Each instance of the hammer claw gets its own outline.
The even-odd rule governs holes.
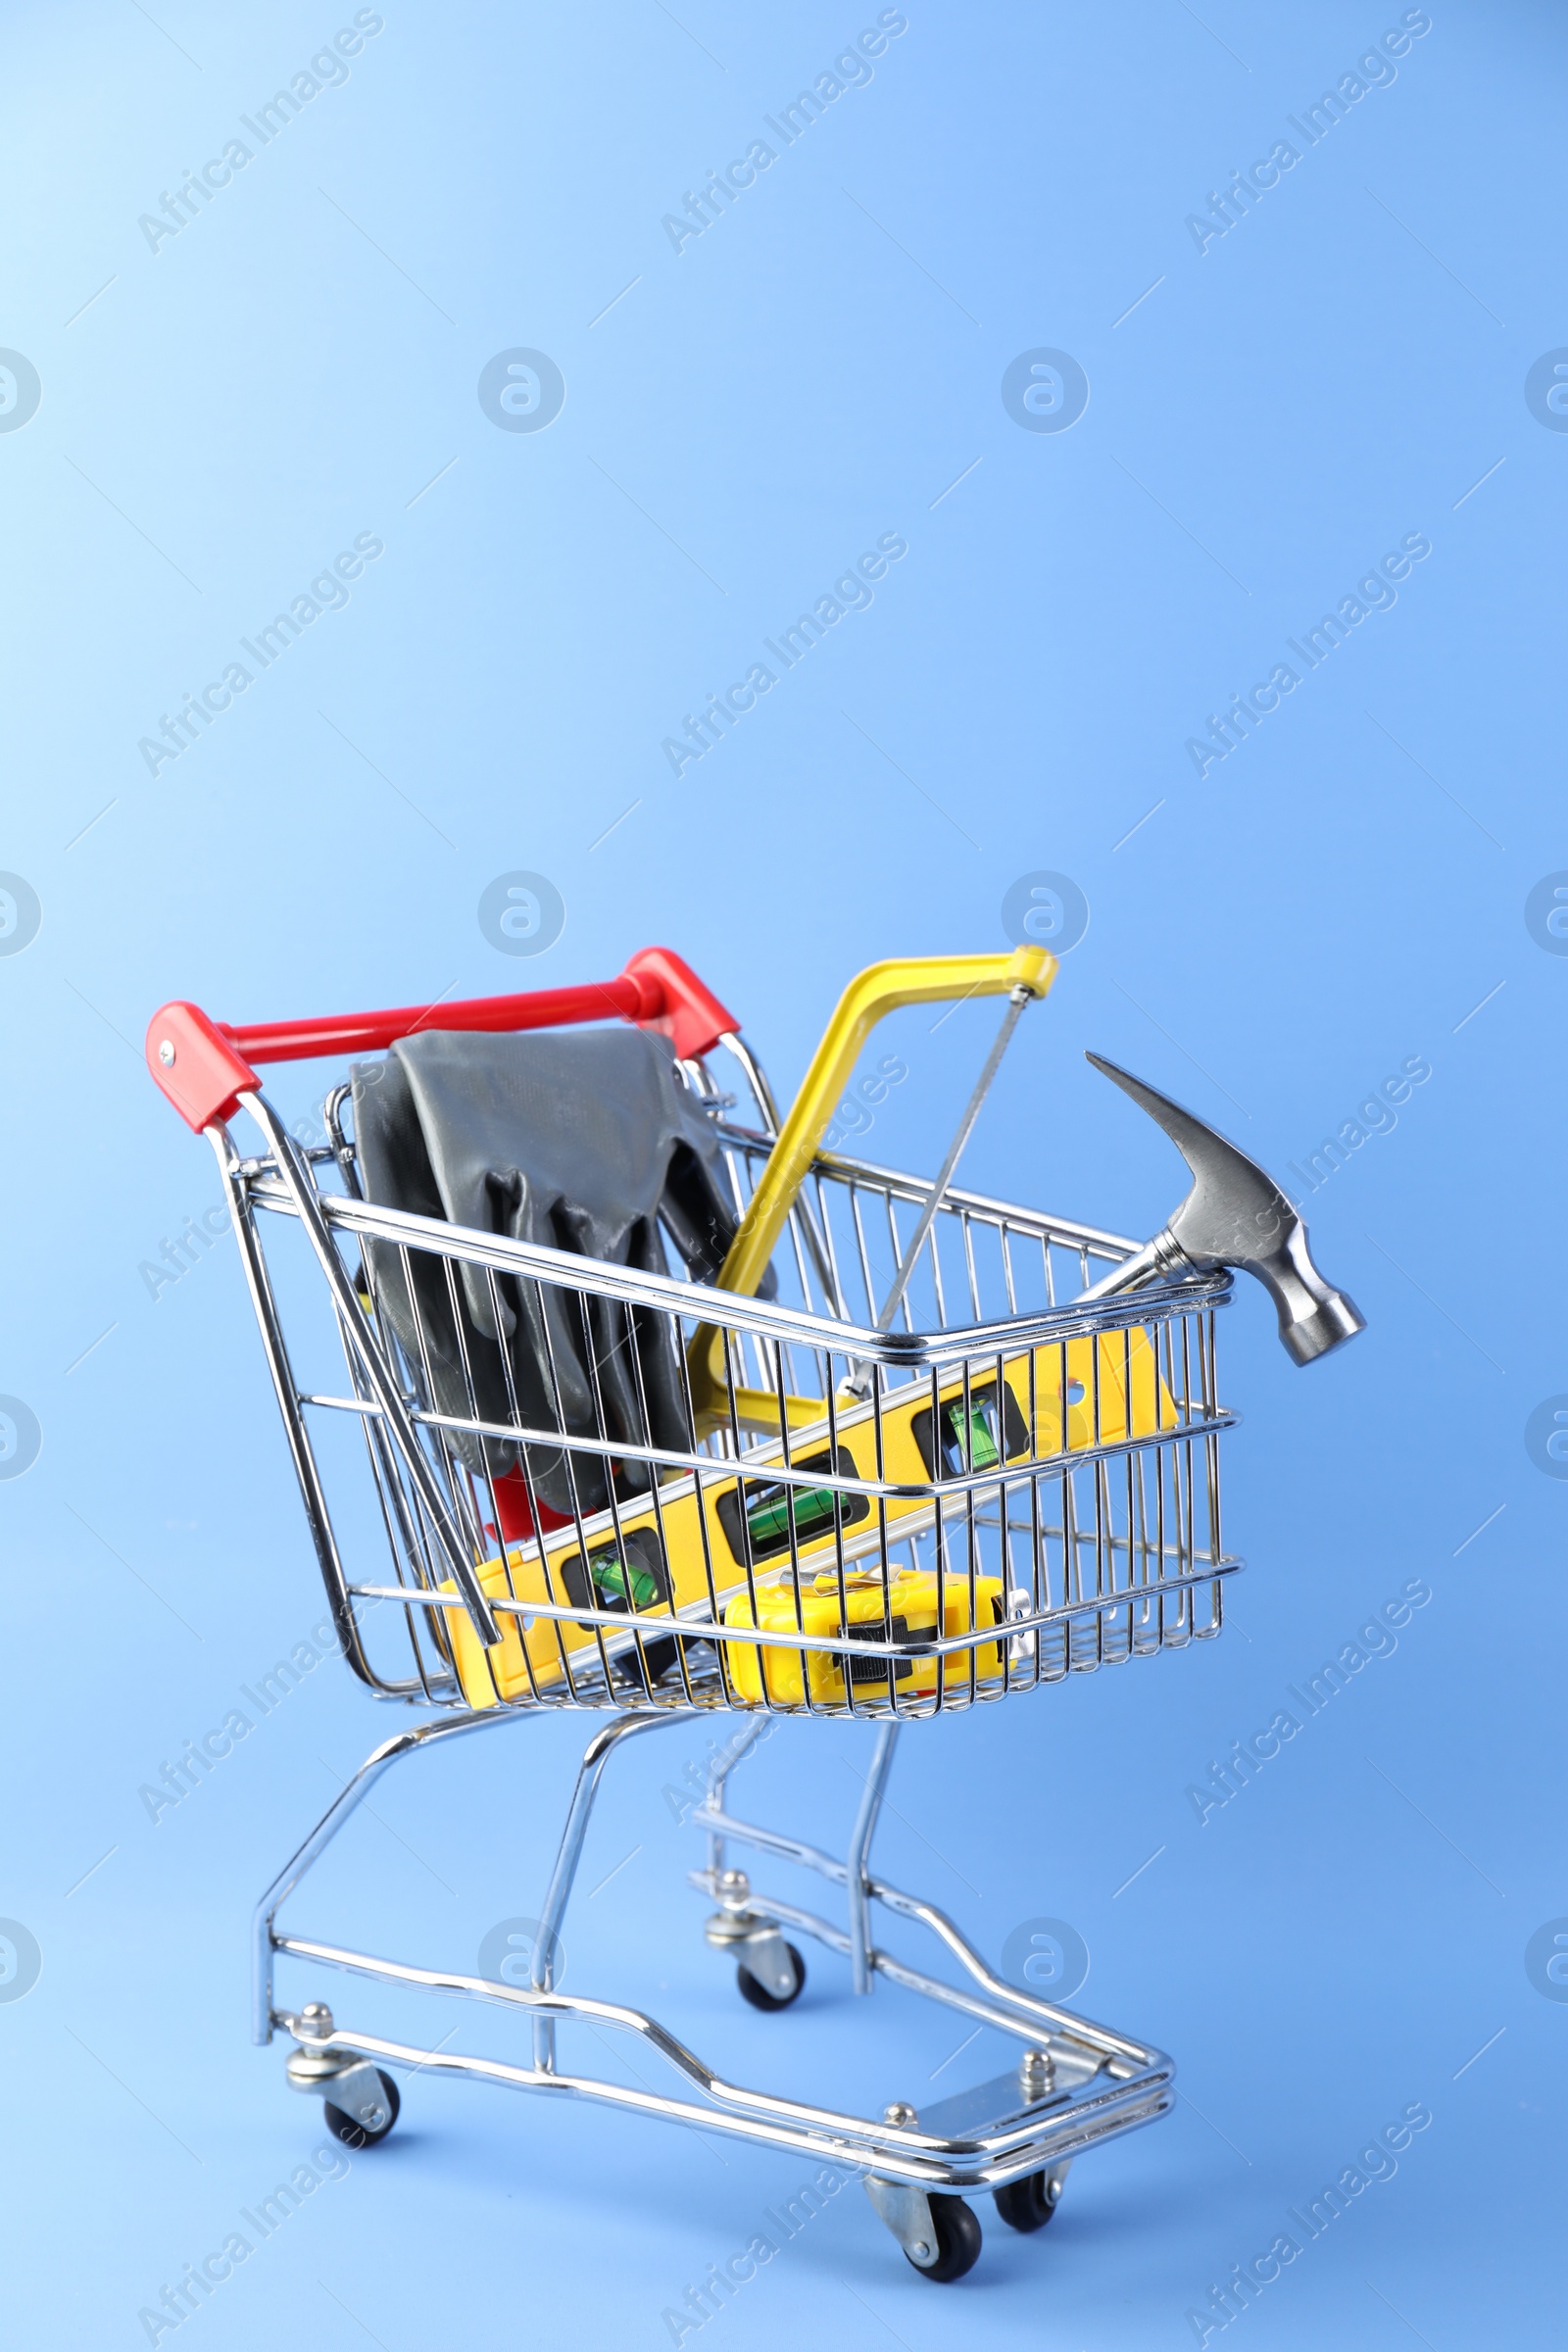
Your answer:
[[[1085,1056],[1161,1126],[1185,1157],[1195,1182],[1161,1235],[1138,1256],[1142,1271],[1176,1254],[1200,1271],[1224,1265],[1248,1271],[1264,1284],[1275,1299],[1282,1341],[1295,1362],[1303,1366],[1364,1329],[1364,1320],[1349,1298],[1327,1283],[1311,1260],[1305,1224],[1285,1194],[1256,1162],[1191,1111],[1120,1067],[1092,1053]],[[1114,1276],[1098,1291],[1121,1287]]]

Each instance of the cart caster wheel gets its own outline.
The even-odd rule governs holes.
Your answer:
[[[961,2197],[932,2192],[927,2199],[938,2240],[937,2260],[927,2265],[916,2264],[906,2253],[906,2257],[919,2277],[934,2282],[950,2282],[964,2277],[974,2266],[982,2251],[983,2236],[979,2219]]]
[[[786,1943],[785,1947],[792,1965],[795,1981],[793,1989],[785,1995],[776,1994],[762,1984],[743,1963],[737,1965],[737,1985],[744,1998],[757,2009],[766,2012],[780,2011],[793,2004],[803,1990],[806,1980],[805,1963],[798,1949],[792,1944]]]
[[[1036,2231],[1051,2221],[1059,2203],[1060,2185],[1042,2170],[994,2191],[994,2200],[1001,2219],[1015,2230],[1026,2233]]]
[[[400,2112],[400,2098],[395,2082],[383,2072],[376,2070],[385,2104],[385,2120],[378,2128],[371,2130],[328,2100],[323,2102],[326,2126],[337,2139],[353,2150],[358,2151],[378,2143],[388,2135],[396,2123]]]

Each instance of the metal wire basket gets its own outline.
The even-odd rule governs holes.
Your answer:
[[[379,1693],[443,1706],[716,1707],[908,1718],[992,1700],[1218,1632],[1227,1574],[1220,1525],[1214,1316],[1231,1289],[1226,1272],[1152,1285],[1127,1299],[1073,1300],[1136,1246],[1093,1227],[951,1189],[936,1212],[891,1332],[872,1321],[931,1189],[918,1178],[819,1152],[790,1213],[772,1299],[750,1299],[372,1205],[360,1189],[346,1085],[326,1101],[327,1145],[302,1149],[260,1093],[249,1102],[270,1148],[245,1158],[223,1131],[219,1156],[315,1545],[350,1664]],[[538,1330],[580,1324],[593,1386],[593,1431],[569,1428],[557,1385],[526,1412],[509,1371],[505,1398],[480,1397],[462,1302],[478,1295],[498,1327],[527,1294]],[[770,1097],[748,1053],[762,1125],[734,1125],[703,1062],[679,1065],[719,1136],[738,1217],[773,1146]],[[643,1384],[602,1377],[617,1348],[639,1366],[655,1348],[679,1370],[688,1443],[660,1445]],[[700,1412],[686,1371],[695,1334],[712,1331],[716,1390]],[[573,1509],[553,1513],[536,1492],[542,1463],[567,1470]],[[505,1508],[494,1462],[515,1458]],[[523,1499],[524,1538],[502,1540]]]

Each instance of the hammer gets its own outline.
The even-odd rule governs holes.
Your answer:
[[[1080,1296],[1087,1300],[1127,1291],[1153,1277],[1204,1272],[1223,1266],[1246,1270],[1265,1285],[1275,1300],[1282,1343],[1298,1367],[1322,1356],[1365,1328],[1364,1319],[1348,1296],[1327,1284],[1310,1257],[1304,1221],[1266,1172],[1216,1130],[1161,1093],[1102,1056],[1089,1052],[1085,1057],[1150,1114],[1178,1146],[1194,1177],[1192,1188],[1165,1227],[1117,1268]]]

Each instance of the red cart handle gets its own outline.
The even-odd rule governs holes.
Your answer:
[[[377,1052],[419,1030],[523,1031],[617,1016],[667,1035],[678,1057],[691,1058],[705,1054],[740,1024],[678,956],[666,949],[653,946],[634,955],[618,978],[602,983],[309,1020],[235,1027],[214,1021],[196,1005],[175,1000],[159,1010],[147,1031],[146,1059],[153,1079],[195,1133],[234,1115],[241,1094],[260,1088],[253,1063]]]

